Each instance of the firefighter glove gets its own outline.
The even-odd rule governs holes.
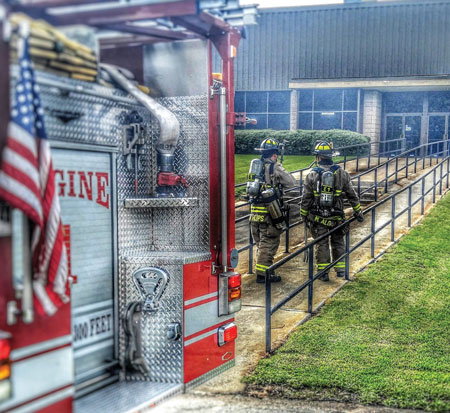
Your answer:
[[[354,215],[356,219],[360,222],[363,222],[364,220],[364,216],[362,212],[360,211],[356,212],[354,212]]]

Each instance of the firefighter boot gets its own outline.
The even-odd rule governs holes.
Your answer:
[[[336,276],[340,278],[344,277],[345,276],[345,272],[344,271],[340,271],[336,273]]]
[[[329,276],[328,272],[326,272],[323,274],[318,278],[322,281],[326,281],[325,282],[329,281]]]
[[[279,282],[281,281],[281,277],[275,274],[271,274],[270,277],[270,282]],[[265,283],[266,281],[266,279],[264,275],[261,275],[257,274],[257,277],[256,282],[259,283]]]

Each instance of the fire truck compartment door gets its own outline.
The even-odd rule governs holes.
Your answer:
[[[113,154],[102,152],[66,149],[53,149],[54,166],[56,178],[56,187],[60,198],[64,235],[69,261],[69,271],[73,281],[71,289],[72,329],[75,366],[75,382],[77,390],[84,389],[78,393],[86,393],[86,389],[92,386],[98,387],[114,380],[113,368],[115,364],[115,314],[114,291],[115,255],[113,190]]]

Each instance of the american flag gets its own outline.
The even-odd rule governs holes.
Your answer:
[[[15,87],[7,139],[3,154],[0,172],[0,198],[6,201],[14,208],[20,209],[33,222],[31,239],[34,303],[36,311],[43,315],[53,315],[60,305],[69,301],[68,292],[68,282],[67,259],[63,238],[59,199],[55,187],[55,180],[49,145],[44,124],[43,111],[39,95],[39,87],[36,83],[29,52],[28,35],[19,37],[18,48],[19,64],[18,77]]]

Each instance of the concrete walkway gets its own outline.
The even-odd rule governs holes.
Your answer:
[[[183,412],[220,413],[254,413],[265,412],[288,413],[342,413],[346,412],[351,413],[412,413],[418,411],[412,410],[394,409],[383,407],[369,406],[362,406],[357,404],[329,402],[314,402],[263,397],[251,397],[240,395],[195,394],[189,393],[174,397],[158,405],[154,408],[147,411],[154,413],[179,413]]]

